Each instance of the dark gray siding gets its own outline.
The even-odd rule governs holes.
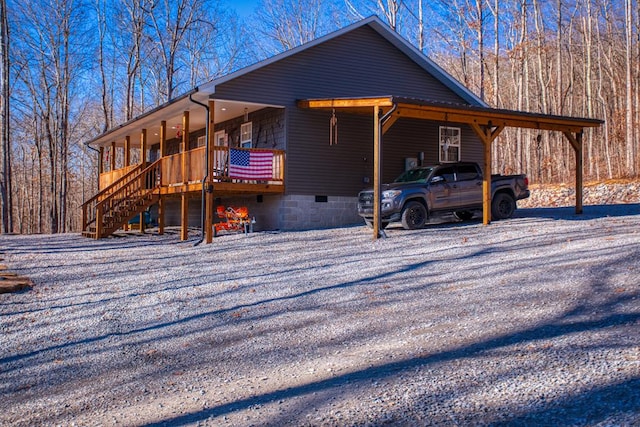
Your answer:
[[[241,100],[287,106],[286,121],[287,154],[286,189],[288,194],[304,194],[348,196],[371,184],[365,182],[365,178],[372,179],[373,150],[372,146],[373,116],[357,116],[338,112],[338,146],[329,146],[329,113],[297,109],[296,102],[301,99],[339,97],[365,97],[391,95],[461,103],[465,102],[368,26],[365,26],[216,86],[215,98]],[[407,130],[398,129],[403,125],[398,121],[388,137],[389,141],[394,139],[393,132],[399,133],[397,147],[389,148],[385,142],[385,179],[396,177],[400,162],[404,168],[404,157],[416,155],[418,146],[425,146],[421,151],[437,153],[437,125],[413,123]],[[424,139],[425,132],[431,138]],[[429,148],[428,143],[436,144]]]
[[[287,106],[294,106],[297,100],[308,98],[375,96],[392,95],[464,103],[462,99],[457,96],[369,27],[365,26],[355,30],[224,83],[216,87],[216,98],[249,101]]]
[[[253,123],[252,142],[252,148],[279,149],[284,149],[285,141],[285,122],[284,109],[276,108],[265,108],[249,114],[248,120]],[[240,128],[245,119],[240,117],[224,122],[216,124],[214,132],[225,130],[228,135],[230,146],[235,147],[239,146],[240,134]]]

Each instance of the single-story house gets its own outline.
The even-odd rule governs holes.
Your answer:
[[[356,213],[358,191],[388,181],[416,163],[475,161],[484,166],[484,178],[490,181],[490,145],[506,125],[563,131],[576,151],[576,164],[581,170],[575,181],[581,192],[582,128],[599,126],[599,120],[570,118],[492,109],[476,96],[376,17],[372,16],[313,41],[207,83],[89,141],[87,145],[99,151],[100,192],[83,205],[83,235],[96,238],[107,236],[149,207],[156,206],[160,234],[169,225],[181,226],[181,239],[187,239],[189,225],[203,226],[207,241],[212,241],[217,206],[247,206],[258,230],[294,230],[347,225],[361,222]],[[485,207],[485,224],[490,220]],[[575,208],[581,211],[581,198]]]

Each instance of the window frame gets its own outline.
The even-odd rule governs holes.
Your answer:
[[[242,124],[240,128],[240,148],[251,148],[252,142],[252,122],[250,121]]]
[[[461,127],[439,126],[439,159],[440,163],[455,163],[461,161]]]

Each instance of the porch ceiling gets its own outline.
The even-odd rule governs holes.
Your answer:
[[[166,104],[160,106],[130,121],[110,130],[88,142],[91,147],[108,147],[115,141],[118,147],[123,146],[126,136],[130,136],[132,148],[138,146],[142,129],[147,129],[147,145],[150,146],[159,143],[161,121],[167,121],[167,139],[175,138],[177,130],[182,127],[183,112],[189,111],[189,126],[191,131],[205,128],[207,118],[206,109],[190,100],[189,95],[199,102],[207,104],[210,98],[200,92],[192,92]],[[216,124],[244,115],[245,109],[249,113],[268,107],[277,107],[273,105],[211,98],[215,103],[214,119]]]

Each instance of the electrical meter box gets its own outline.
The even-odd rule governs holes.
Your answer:
[[[405,158],[405,171],[408,170],[418,167],[418,159],[413,157],[408,157],[410,158]]]

